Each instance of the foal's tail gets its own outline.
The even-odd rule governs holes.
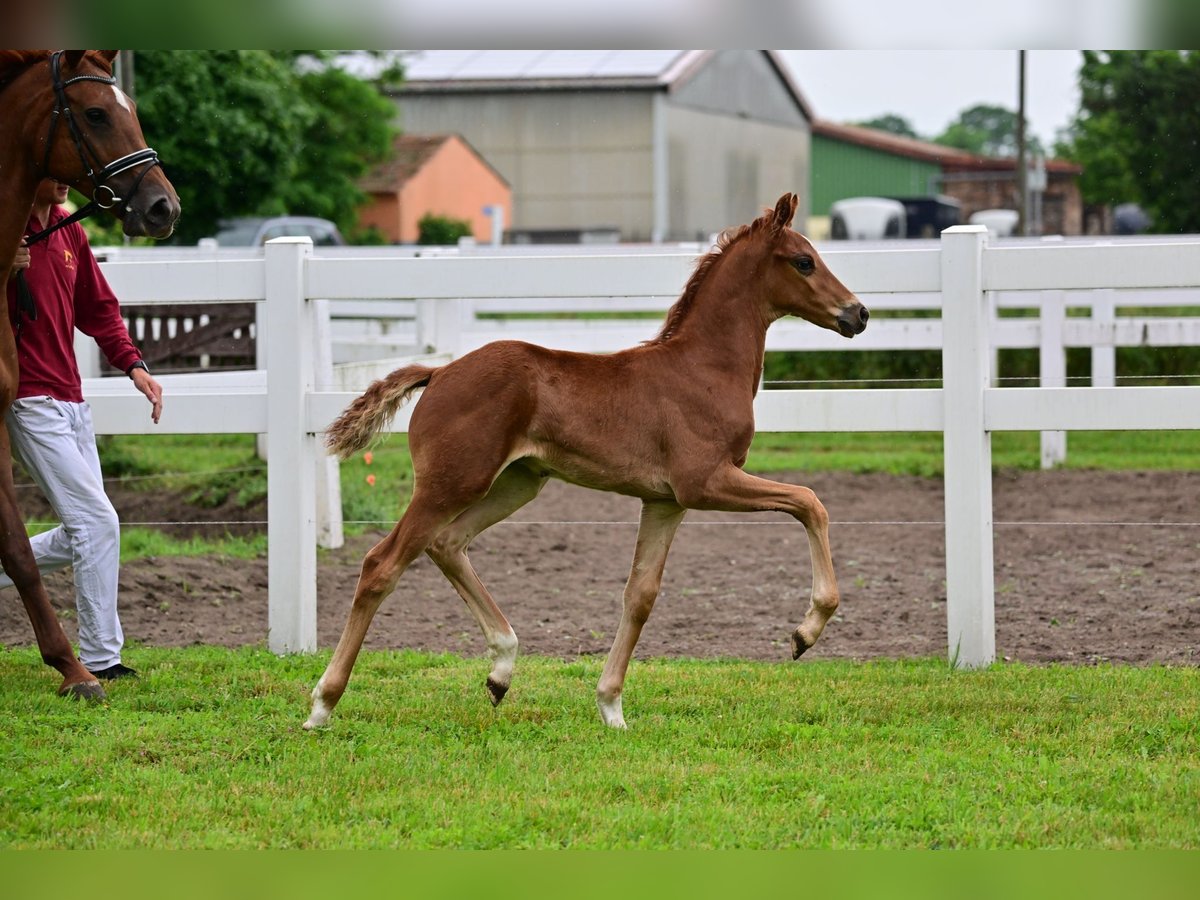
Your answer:
[[[399,408],[415,390],[427,385],[437,369],[419,365],[410,365],[396,370],[371,384],[331,425],[326,434],[325,443],[330,452],[345,460],[368,445],[380,430],[391,421]]]

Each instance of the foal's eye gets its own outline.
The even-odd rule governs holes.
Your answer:
[[[107,114],[102,108],[92,107],[85,110],[85,117],[88,123],[92,125],[104,125],[108,120]]]
[[[792,259],[792,265],[802,274],[811,274],[815,269],[815,264],[813,258],[809,256],[800,256]]]

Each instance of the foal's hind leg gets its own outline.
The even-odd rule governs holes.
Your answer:
[[[505,518],[536,497],[546,480],[517,463],[509,467],[497,478],[488,494],[478,503],[461,514],[439,534],[427,552],[459,593],[476,619],[486,639],[493,665],[486,684],[493,705],[498,705],[509,689],[518,648],[517,638],[511,626],[471,566],[466,549],[478,534]]]
[[[686,512],[684,508],[670,501],[648,501],[643,504],[632,569],[624,592],[622,618],[597,688],[597,704],[604,723],[614,728],[626,728],[622,708],[623,685],[632,653],[658,594],[665,563],[674,535]]]
[[[404,571],[428,546],[435,536],[470,500],[450,508],[444,503],[432,503],[418,488],[408,509],[387,537],[370,550],[364,559],[351,610],[342,634],[331,660],[312,693],[312,710],[303,728],[308,729],[325,725],[332,711],[344,692],[353,666],[373,617],[382,601],[391,594]]]

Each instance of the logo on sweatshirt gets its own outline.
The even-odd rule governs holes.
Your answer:
[[[75,270],[76,266],[75,258],[71,250],[67,249],[64,249],[64,264],[67,269]]]

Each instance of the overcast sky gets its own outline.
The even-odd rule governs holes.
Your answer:
[[[984,102],[1017,110],[1017,50],[934,51],[900,50],[867,50],[815,51],[781,50],[796,83],[818,117],[836,122],[859,121],[887,113],[902,115],[924,137],[936,136],[965,109]],[[1027,122],[1046,147],[1052,147],[1056,129],[1067,125],[1078,109],[1077,73],[1081,62],[1081,51],[1033,50],[1027,52],[1026,79]]]

